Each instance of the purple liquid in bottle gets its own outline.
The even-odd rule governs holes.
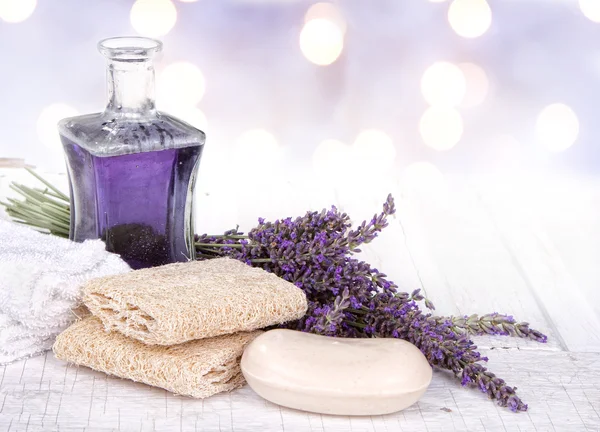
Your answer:
[[[72,202],[72,239],[76,241],[97,238],[104,239],[109,250],[119,254],[135,269],[191,259],[190,250],[193,250],[193,223],[190,210],[193,198],[190,192],[195,182],[196,165],[203,147],[198,146],[108,157],[96,157],[81,147],[63,138],[69,168]]]
[[[193,191],[205,138],[204,132],[167,114],[156,111],[154,105],[154,71],[151,58],[161,47],[160,42],[143,38],[115,38],[100,42],[100,51],[108,57],[109,102],[104,112],[65,119],[59,123],[59,131],[65,152],[70,184],[71,202],[71,239],[77,241],[100,238],[105,241],[107,250],[117,253],[135,269],[194,259],[195,253],[193,227]]]

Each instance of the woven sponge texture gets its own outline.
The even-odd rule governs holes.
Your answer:
[[[110,333],[105,331],[103,325],[96,317],[91,316],[75,323],[58,336],[53,348],[56,357],[74,364],[86,366],[108,374],[162,388],[174,393],[199,398],[205,398],[220,392],[229,391],[242,386],[245,382],[240,369],[240,359],[246,345],[261,333],[260,331],[233,334],[215,338],[199,340],[173,346],[153,346],[147,345],[116,332]]]
[[[140,270],[113,277],[106,277],[90,281],[84,287],[84,302],[95,316],[99,317],[107,330],[115,330],[150,345],[171,345],[243,331],[249,331],[302,318],[308,309],[305,293],[291,283],[261,269],[255,268],[233,259],[220,258],[211,260],[172,264],[160,267]]]

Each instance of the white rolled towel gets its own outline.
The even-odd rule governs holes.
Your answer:
[[[33,230],[13,223],[0,220],[0,364],[5,364],[18,359],[41,353],[49,349],[57,335],[78,318],[74,311],[81,303],[81,288],[84,283],[94,278],[128,272],[130,268],[119,256],[105,251],[105,245],[101,240],[95,240],[78,243],[54,236],[40,233]]]

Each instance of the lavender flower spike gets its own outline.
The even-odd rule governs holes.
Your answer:
[[[527,411],[528,407],[515,393],[516,387],[511,387],[506,385],[505,381],[497,377],[480,364],[475,363],[464,367],[462,374],[462,384],[465,385],[471,384],[478,387],[481,391],[487,394],[489,398],[497,400],[498,405],[510,408],[513,412],[522,411]]]
[[[518,323],[512,316],[500,314],[495,312],[481,316],[474,314],[469,316],[459,317],[450,317],[453,325],[453,330],[458,333],[466,333],[474,335],[498,335],[528,338],[541,343],[547,343],[547,336],[536,330],[530,328],[527,322]]]

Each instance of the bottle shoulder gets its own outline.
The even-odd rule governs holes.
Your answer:
[[[61,136],[93,153],[98,156],[109,156],[203,145],[206,138],[204,132],[173,116],[162,112],[157,112],[144,117],[128,117],[107,112],[103,112],[67,118],[60,121],[58,127]]]

